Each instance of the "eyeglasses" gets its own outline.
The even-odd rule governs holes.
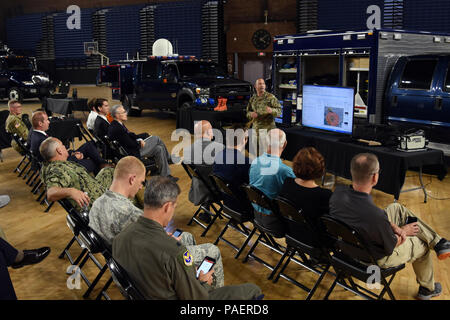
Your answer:
[[[141,182],[143,188],[145,188],[147,185],[147,180],[145,180]]]

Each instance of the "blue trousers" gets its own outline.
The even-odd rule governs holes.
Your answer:
[[[0,300],[17,300],[17,298],[9,275],[8,266],[11,266],[14,262],[17,256],[18,252],[15,248],[11,246],[8,242],[1,238],[0,239]]]

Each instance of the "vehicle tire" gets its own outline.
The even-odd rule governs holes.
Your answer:
[[[23,94],[20,90],[20,89],[14,87],[14,88],[9,89],[8,94],[8,100],[18,100],[20,102],[24,101],[23,100]]]
[[[181,110],[182,109],[183,109],[187,108],[192,107],[192,102],[188,101],[184,102],[180,105]]]

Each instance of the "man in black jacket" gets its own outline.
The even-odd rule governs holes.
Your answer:
[[[96,99],[94,106],[94,108],[98,115],[97,116],[94,123],[94,133],[97,137],[102,138],[108,134],[108,129],[110,125],[109,120],[108,122],[107,115],[108,113],[110,108],[109,107],[108,101],[105,99]]]
[[[178,181],[178,178],[171,177],[171,172],[169,166],[169,161],[171,161],[170,155],[163,141],[157,136],[149,136],[145,138],[141,135],[136,135],[135,133],[131,132],[125,127],[124,122],[127,121],[127,113],[122,105],[116,105],[111,108],[111,114],[114,119],[111,123],[108,129],[108,137],[112,140],[116,140],[126,150],[128,154],[139,158],[150,157],[154,157],[161,176],[169,176]]]
[[[102,167],[106,166],[106,161],[102,159],[98,151],[93,143],[87,142],[75,151],[69,151],[69,156],[68,160],[78,163],[84,167],[85,167],[88,172],[98,173]],[[32,117],[32,121],[33,131],[30,133],[29,138],[30,149],[41,163],[43,160],[39,151],[39,148],[42,142],[49,137],[46,132],[49,128],[50,122],[47,115],[44,111],[36,111]]]

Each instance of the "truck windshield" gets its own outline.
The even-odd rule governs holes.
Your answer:
[[[221,68],[217,65],[213,63],[203,62],[186,62],[182,63],[179,63],[178,66],[179,71],[182,78],[195,77],[225,77],[226,75]]]
[[[100,82],[103,83],[105,82],[114,83],[119,81],[119,67],[117,66],[108,66],[104,68],[101,68],[100,73],[101,71],[100,78]]]
[[[5,62],[6,69],[14,71],[17,70],[21,70],[34,71],[34,65],[31,59],[27,58],[26,58],[9,57],[4,59],[4,64]]]

